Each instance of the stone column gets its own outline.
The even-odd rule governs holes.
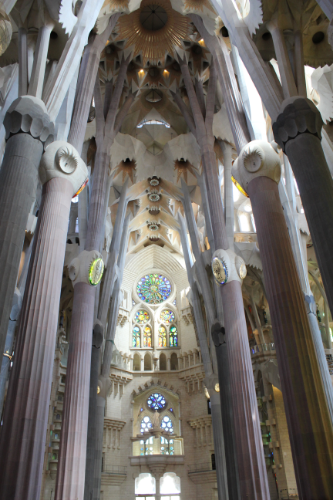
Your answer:
[[[301,287],[288,232],[279,196],[278,188],[281,172],[279,156],[268,143],[261,141],[253,141],[242,150],[233,168],[233,174],[245,191],[249,193],[255,218],[259,245],[263,266],[266,292],[269,304],[282,388],[299,496],[307,500],[317,500],[329,497],[333,487],[333,460],[331,452],[333,448],[333,437],[332,426],[315,349],[306,311]]]
[[[34,500],[40,496],[41,483],[45,449],[45,441],[52,381],[52,374],[58,315],[69,211],[72,197],[86,179],[88,172],[77,151],[68,144],[58,140],[47,148],[40,165],[40,178],[43,185],[42,199],[29,267],[16,343],[14,363],[9,385],[0,446],[0,498],[10,498],[14,500]]]
[[[223,430],[225,455],[227,464],[226,469],[228,485],[229,500],[240,500],[240,488],[238,472],[236,449],[235,442],[236,444],[232,400],[232,396],[230,385],[230,369],[228,363],[227,347],[225,339],[225,329],[218,323],[213,325],[211,332],[216,351],[216,355],[218,363],[218,374],[220,390],[220,401]]]
[[[288,157],[296,179],[302,202],[317,257],[331,312],[333,312],[333,261],[331,256],[333,245],[333,202],[333,181],[320,143],[321,135],[322,120],[318,110],[312,102],[303,98],[296,97],[284,101],[284,108],[273,125],[273,129],[276,142],[280,145]]]
[[[13,296],[15,288],[29,211],[34,200],[37,183],[38,168],[43,151],[43,146],[53,140],[54,125],[50,122],[44,103],[37,98],[25,96],[15,100],[8,110],[4,122],[6,133],[7,143],[0,173],[0,264],[2,271],[2,278],[0,284],[0,353],[4,353],[4,348]]]
[[[98,397],[97,392],[99,371],[100,357],[101,352],[100,347],[103,341],[103,330],[101,326],[97,324],[94,328],[93,337],[93,341],[91,357],[90,393],[89,400],[89,424],[87,440],[87,447],[86,470],[85,478],[84,499],[89,500],[93,497],[93,475],[95,463],[95,450],[97,437],[100,429],[96,426],[97,398]]]
[[[234,247],[234,210],[233,187],[233,183],[231,178],[232,160],[232,147],[228,144],[223,141],[219,141],[223,153],[224,161],[224,200],[225,222],[229,246],[232,250]]]
[[[100,500],[101,478],[102,454],[103,452],[103,441],[104,423],[105,405],[106,397],[98,395],[96,405],[96,431],[95,454],[93,480],[93,495],[92,500]]]
[[[58,466],[58,471],[55,496],[55,500],[83,500],[85,471],[89,401],[90,372],[92,343],[93,317],[96,288],[92,283],[97,285],[102,275],[102,268],[97,269],[98,263],[102,262],[101,254],[95,250],[88,251],[84,250],[71,264],[69,268],[69,275],[74,285],[73,314],[71,328],[71,334],[67,366],[67,371],[62,430]],[[95,275],[91,284],[92,273],[95,268]]]

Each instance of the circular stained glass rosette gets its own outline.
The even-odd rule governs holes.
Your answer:
[[[161,312],[160,319],[161,321],[167,324],[169,324],[175,320],[175,318],[174,313],[170,310],[164,310]]]
[[[140,310],[136,312],[134,320],[135,323],[144,324],[148,322],[150,318],[148,312],[143,310]]]
[[[158,410],[162,410],[165,408],[166,404],[166,402],[164,396],[159,393],[153,393],[147,400],[147,405],[150,409],[155,411]]]
[[[137,293],[140,299],[145,302],[151,304],[157,304],[163,302],[168,299],[171,293],[171,285],[168,279],[162,275],[156,274],[150,274],[145,276],[140,279],[137,285]]]

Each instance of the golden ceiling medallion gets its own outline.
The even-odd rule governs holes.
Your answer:
[[[116,40],[122,40],[127,39],[125,48],[134,46],[133,58],[142,52],[143,65],[147,65],[148,60],[150,64],[158,64],[159,61],[164,62],[166,52],[173,56],[174,46],[182,47],[181,40],[189,40],[189,34],[191,33],[190,20],[173,9],[169,0],[143,0],[140,8],[128,15],[122,16],[119,20],[119,34]]]

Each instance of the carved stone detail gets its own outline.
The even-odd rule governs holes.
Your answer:
[[[273,125],[273,129],[275,140],[281,147],[285,151],[286,144],[289,140],[293,139],[298,135],[304,133],[309,133],[316,136],[321,140],[321,130],[323,123],[320,113],[314,104],[308,99],[298,97],[294,97],[284,101],[284,107],[282,113],[277,117],[276,121]]]
[[[6,131],[6,141],[13,135],[20,133],[28,133],[33,137],[40,140],[45,146],[54,141],[54,124],[50,119],[45,104],[38,98],[31,96],[23,96],[16,99],[9,108],[4,119],[4,124]]]
[[[73,186],[73,194],[74,194],[81,190],[87,181],[88,177],[88,171],[86,166],[76,149],[71,145],[64,141],[55,141],[47,147],[45,152],[42,157],[39,169],[39,173],[42,184],[56,177],[60,177],[69,180]]]

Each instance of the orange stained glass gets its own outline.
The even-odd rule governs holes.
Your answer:
[[[166,347],[167,345],[167,333],[166,329],[162,324],[159,328],[159,347]]]
[[[152,347],[152,337],[151,328],[148,326],[146,326],[144,330],[143,339],[143,347]]]

